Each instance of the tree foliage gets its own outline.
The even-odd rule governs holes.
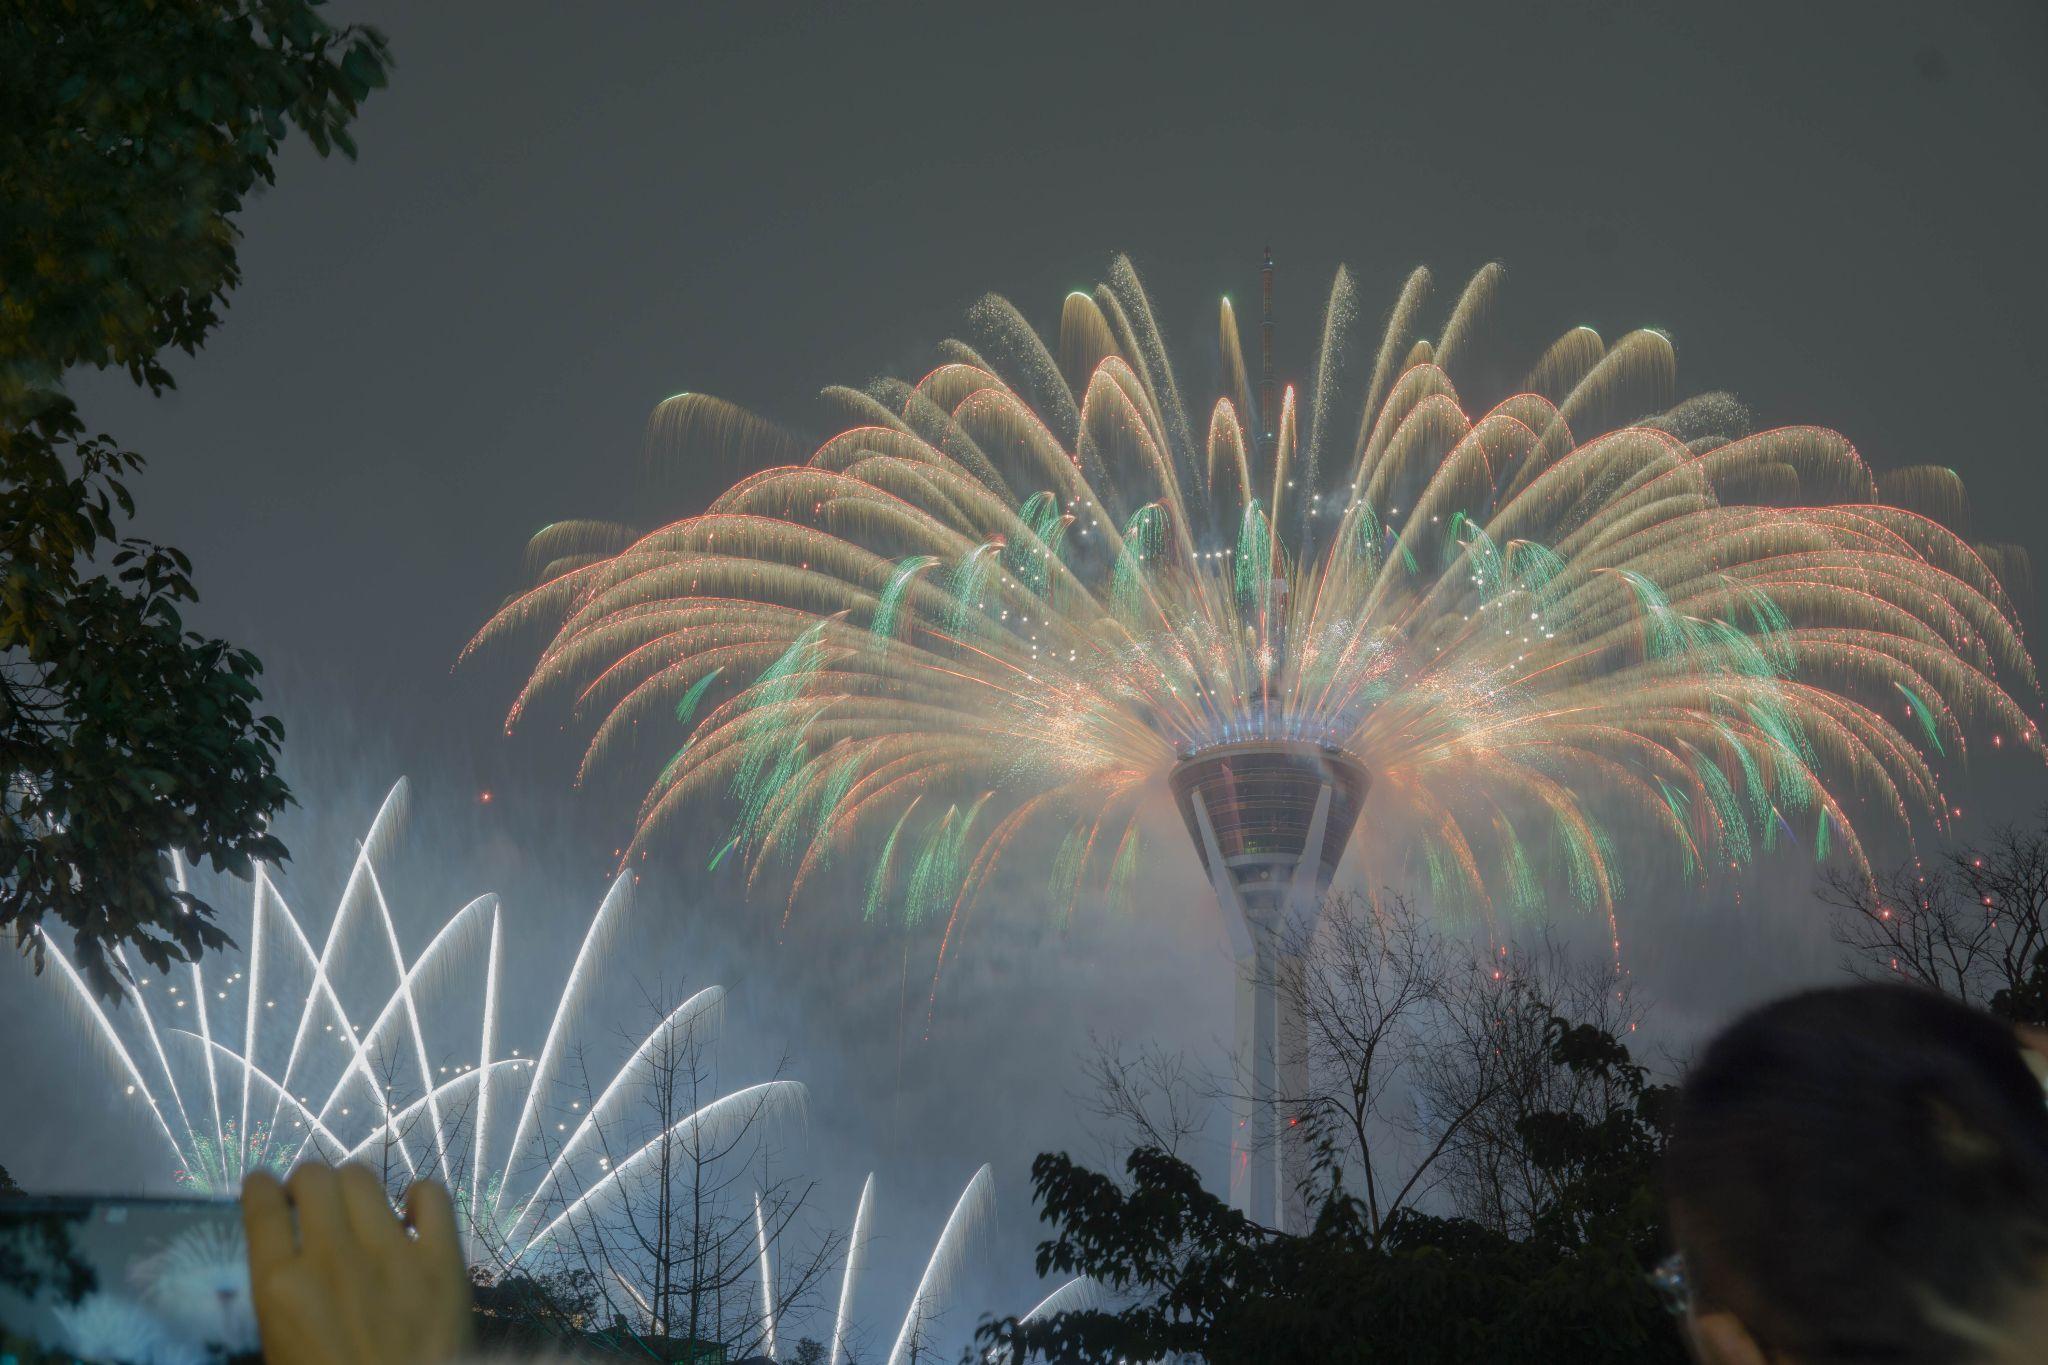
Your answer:
[[[1536,1110],[1519,1120],[1520,1136],[1550,1191],[1525,1234],[1514,1236],[1468,1218],[1433,1216],[1406,1206],[1382,1222],[1343,1186],[1337,1163],[1311,1231],[1294,1237],[1258,1226],[1204,1189],[1192,1167],[1154,1148],[1132,1152],[1123,1181],[1081,1167],[1064,1154],[1042,1155],[1032,1171],[1041,1217],[1057,1230],[1038,1250],[1039,1273],[1092,1277],[1122,1306],[984,1323],[977,1336],[986,1358],[1021,1362],[1030,1356],[1092,1365],[1193,1355],[1211,1362],[1681,1361],[1684,1345],[1645,1277],[1666,1240],[1655,1175],[1668,1127],[1672,1088],[1653,1084],[1614,1033],[1544,1011],[1537,1020],[1558,1071],[1601,1078],[1615,1099],[1603,1109]]]
[[[301,130],[319,153],[355,154],[347,129],[370,90],[385,83],[385,40],[371,29],[330,27],[310,0],[15,0],[0,26],[0,201],[7,205],[7,230],[0,242],[0,384],[6,405],[40,407],[73,365],[120,366],[155,392],[173,384],[161,354],[170,347],[194,353],[215,326],[239,277],[233,216],[256,186],[275,181],[274,160],[291,125]]]
[[[122,944],[160,970],[227,942],[206,905],[181,887],[164,860],[168,851],[237,875],[285,853],[266,825],[291,798],[274,770],[282,728],[257,712],[259,663],[249,652],[186,630],[182,613],[196,598],[189,561],[177,550],[120,532],[135,507],[127,485],[143,458],[106,435],[92,435],[61,383],[75,366],[118,367],[155,393],[173,385],[164,353],[199,349],[239,279],[235,217],[249,194],[274,180],[274,160],[292,126],[320,152],[354,153],[347,130],[363,98],[385,80],[386,43],[374,30],[328,26],[313,0],[20,0],[0,14],[0,480],[0,768],[6,782],[0,828],[0,914],[41,968],[45,915],[70,926],[81,965],[102,994],[116,994]]]

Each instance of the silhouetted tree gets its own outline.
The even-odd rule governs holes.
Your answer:
[[[1042,1155],[1033,1166],[1036,1200],[1056,1234],[1038,1248],[1038,1273],[1091,1276],[1121,1306],[983,1323],[973,1361],[1045,1359],[1091,1365],[1192,1356],[1211,1362],[1681,1361],[1684,1343],[1646,1279],[1666,1240],[1655,1176],[1668,1125],[1672,1088],[1653,1084],[1616,1034],[1531,1007],[1549,1067],[1598,1079],[1611,1104],[1530,1112],[1516,1135],[1543,1176],[1546,1193],[1523,1234],[1511,1235],[1467,1218],[1430,1216],[1405,1206],[1380,1219],[1341,1182],[1341,1163],[1332,1162],[1313,1228],[1297,1237],[1259,1227],[1204,1189],[1192,1168],[1155,1148],[1131,1153],[1123,1182],[1079,1166],[1063,1153]]]
[[[329,27],[312,0],[17,0],[0,11],[0,556],[0,916],[41,968],[46,915],[71,928],[79,964],[102,995],[117,995],[123,943],[160,970],[228,942],[205,903],[172,881],[166,851],[238,875],[285,854],[267,823],[291,798],[274,769],[282,729],[256,712],[258,661],[248,652],[185,630],[181,612],[196,598],[189,561],[179,551],[120,533],[135,507],[126,483],[143,459],[107,435],[92,435],[61,384],[75,366],[118,367],[155,393],[173,385],[164,352],[199,349],[239,280],[235,216],[247,195],[274,178],[273,158],[293,125],[321,152],[354,153],[347,129],[362,99],[385,79],[386,43],[373,29]]]
[[[1192,1072],[1184,1055],[1147,1044],[1128,1051],[1121,1041],[1091,1036],[1091,1052],[1081,1060],[1086,1088],[1071,1098],[1085,1114],[1107,1125],[1097,1136],[1105,1151],[1122,1150],[1133,1142],[1178,1156],[1181,1145],[1202,1130],[1213,1082]]]
[[[588,1348],[588,1336],[598,1324],[599,1295],[591,1271],[571,1267],[548,1273],[518,1272],[496,1275],[476,1266],[471,1273],[477,1345],[480,1350],[496,1352],[536,1352],[544,1348]],[[628,1334],[617,1334],[623,1344]]]
[[[1415,1084],[1423,1111],[1442,1129],[1457,1118],[1433,1170],[1436,1191],[1459,1216],[1513,1238],[1530,1235],[1545,1206],[1558,1198],[1564,1173],[1531,1135],[1559,1115],[1590,1123],[1627,1106],[1636,1077],[1622,1067],[1558,1065],[1554,1035],[1558,1020],[1594,1035],[1621,1038],[1634,1028],[1635,1003],[1611,963],[1575,958],[1546,937],[1530,945],[1501,944],[1490,963],[1457,977],[1462,993],[1454,1003],[1453,1022],[1441,1045],[1424,1051]]]
[[[777,1174],[779,1109],[773,1096],[760,1088],[729,1094],[718,1086],[714,1067],[715,1017],[677,1009],[679,1001],[656,993],[646,1003],[658,1024],[626,1076],[639,1107],[600,1112],[600,1095],[584,1078],[557,1116],[561,1133],[592,1112],[606,1113],[591,1129],[588,1159],[568,1162],[535,1202],[528,1235],[571,1210],[555,1232],[514,1248],[485,1247],[494,1277],[526,1277],[534,1283],[503,1311],[529,1315],[516,1330],[531,1339],[570,1338],[596,1349],[653,1352],[662,1359],[740,1359],[766,1352],[776,1321],[808,1304],[840,1249],[837,1234],[808,1235],[804,1223],[812,1182]],[[539,1158],[550,1163],[556,1153],[542,1124]],[[589,1341],[591,1323],[602,1321],[607,1342]]]
[[[1554,1193],[1552,1176],[1539,1168],[1522,1134],[1523,1122],[1538,1113],[1602,1114],[1619,1101],[1618,1081],[1603,1072],[1562,1067],[1554,1062],[1547,1022],[1551,1015],[1619,1034],[1632,1027],[1629,997],[1609,964],[1577,960],[1549,939],[1484,948],[1446,933],[1397,894],[1374,899],[1342,894],[1329,898],[1313,930],[1298,933],[1275,983],[1284,1014],[1301,1021],[1292,1038],[1283,1030],[1280,1104],[1289,1117],[1280,1139],[1323,1154],[1360,1201],[1365,1226],[1376,1235],[1394,1226],[1406,1210],[1445,1205],[1466,1218],[1508,1235],[1526,1235],[1539,1206]],[[1135,1145],[1166,1147],[1141,1135]]]
[[[1872,879],[1845,868],[1827,874],[1819,895],[1836,910],[1831,929],[1848,952],[1847,968],[1871,979],[1903,978],[2023,1024],[2048,1026],[2048,810],[2031,827],[1999,826],[1987,839],[1907,862]]]

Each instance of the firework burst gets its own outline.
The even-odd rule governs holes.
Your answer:
[[[1225,743],[1302,740],[1343,751],[1373,777],[1363,839],[1378,875],[1426,875],[1438,903],[1530,912],[1565,897],[1612,916],[1622,840],[1699,878],[1796,840],[1814,855],[1866,863],[1865,829],[1948,815],[1941,777],[1974,732],[2039,752],[2038,726],[2013,699],[2036,681],[2000,571],[2017,582],[2018,551],[1972,545],[1959,532],[1962,491],[1951,471],[1919,466],[1878,478],[1841,434],[1810,426],[1751,432],[1739,403],[1711,394],[1673,405],[1674,348],[1650,329],[1608,344],[1586,327],[1560,337],[1516,391],[1487,407],[1469,403],[1455,378],[1502,273],[1490,265],[1467,283],[1434,340],[1416,340],[1429,276],[1411,275],[1376,346],[1356,344],[1353,286],[1337,272],[1309,385],[1257,410],[1229,301],[1221,307],[1213,397],[1190,406],[1136,274],[1119,258],[1104,285],[1066,297],[1055,336],[1039,337],[1007,301],[989,297],[922,380],[825,391],[844,428],[814,447],[727,403],[688,393],[659,405],[651,434],[662,448],[762,465],[695,515],[644,533],[586,521],[548,527],[528,549],[533,583],[490,619],[470,648],[536,622],[551,632],[507,725],[545,697],[566,695],[591,728],[585,774],[626,746],[661,745],[626,859],[637,857],[684,811],[723,800],[734,820],[720,854],[798,898],[806,882],[859,847],[867,916],[957,922],[1027,830],[1055,830],[1052,903],[1131,882],[1142,807],[1179,759]]]

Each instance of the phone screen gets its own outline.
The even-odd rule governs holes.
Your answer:
[[[205,1365],[259,1357],[240,1207],[230,1200],[38,1198],[0,1201],[0,1355],[30,1365],[44,1361],[75,1360],[132,1365]]]

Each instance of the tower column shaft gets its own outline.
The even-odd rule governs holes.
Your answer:
[[[1280,1004],[1276,987],[1279,962],[1279,934],[1271,921],[1253,925],[1252,934],[1257,947],[1252,961],[1241,968],[1250,974],[1240,982],[1240,1011],[1249,1006],[1249,1029],[1240,1024],[1240,1033],[1249,1032],[1247,1061],[1250,1083],[1245,1145],[1249,1158],[1244,1210],[1254,1221],[1269,1227],[1281,1227],[1283,1200],[1278,1111],[1281,1102],[1278,1047]]]
[[[1307,1226],[1308,1210],[1301,1193],[1312,1156],[1305,1137],[1284,1120],[1283,1107],[1307,1094],[1307,1021],[1285,1002],[1284,974],[1299,967],[1289,950],[1299,936],[1313,930],[1328,883],[1325,855],[1338,788],[1328,781],[1301,788],[1316,793],[1301,834],[1298,852],[1277,862],[1266,854],[1250,869],[1230,864],[1203,791],[1188,791],[1184,809],[1229,929],[1236,963],[1236,1041],[1238,1072],[1243,1088],[1233,1114],[1231,1197],[1233,1204],[1260,1225],[1297,1231]],[[1340,836],[1349,834],[1350,820],[1346,818]]]

